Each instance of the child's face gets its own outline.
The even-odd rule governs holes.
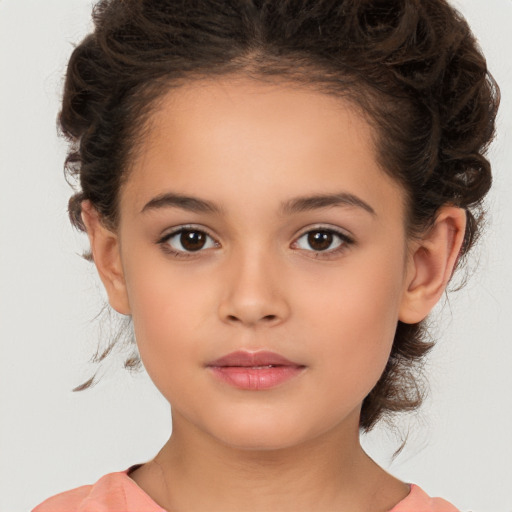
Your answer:
[[[153,381],[172,406],[175,429],[189,423],[195,433],[206,434],[232,446],[269,449],[290,446],[334,430],[356,433],[361,403],[383,373],[390,351],[407,284],[408,265],[404,224],[404,193],[378,166],[369,124],[343,101],[308,89],[224,79],[216,82],[198,83],[170,92],[152,119],[152,124],[121,194],[119,235],[121,259],[126,287],[126,311],[131,314],[142,360]],[[240,370],[231,384],[208,364],[240,349],[244,351],[273,351],[300,366],[281,377],[280,370]],[[147,204],[165,194],[177,194],[213,204],[213,210],[191,200],[177,204],[170,199]],[[180,234],[161,240],[184,225],[189,231],[188,240]],[[322,201],[298,201],[298,197],[330,196]],[[270,382],[256,372],[268,372]],[[263,389],[244,389],[250,383]]]

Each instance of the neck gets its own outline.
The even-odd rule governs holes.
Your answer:
[[[243,511],[252,512],[270,510],[285,512],[317,511],[386,512],[408,494],[409,488],[377,466],[362,449],[359,442],[358,421],[344,425],[344,432],[332,431],[301,445],[275,450],[244,450],[222,444],[203,432],[197,431],[179,417],[173,417],[173,434],[155,459],[140,468],[132,477],[156,502],[169,511]]]

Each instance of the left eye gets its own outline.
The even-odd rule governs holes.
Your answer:
[[[330,250],[334,250],[345,244],[350,243],[349,237],[335,231],[326,229],[315,229],[317,230],[312,230],[304,234],[297,239],[296,245],[299,249],[310,250],[317,252],[321,252]]]

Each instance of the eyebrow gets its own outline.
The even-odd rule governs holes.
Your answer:
[[[358,207],[375,216],[376,212],[370,205],[358,197],[352,194],[344,192],[330,194],[318,194],[293,198],[281,204],[281,210],[284,215],[338,206]],[[221,207],[210,201],[177,193],[165,193],[157,196],[150,200],[142,209],[141,213],[162,208],[179,208],[188,211],[198,213],[209,213],[220,214],[224,211]]]
[[[140,212],[143,213],[149,210],[153,210],[168,207],[176,207],[190,212],[207,213],[222,213],[222,209],[214,203],[209,201],[176,193],[164,193],[148,201]]]
[[[375,216],[376,214],[375,210],[367,203],[358,197],[352,194],[344,192],[338,192],[340,193],[328,194],[319,194],[294,198],[282,204],[282,210],[284,214],[288,214],[338,206],[342,206],[357,207],[362,209]]]

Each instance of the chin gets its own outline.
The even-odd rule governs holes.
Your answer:
[[[228,437],[224,431],[222,438],[216,438],[223,444],[233,449],[244,451],[269,452],[283,450],[290,448],[299,444],[305,440],[302,436],[292,437],[285,435],[281,435],[274,431],[267,436],[261,432],[249,432],[245,433],[237,432],[233,435]]]

